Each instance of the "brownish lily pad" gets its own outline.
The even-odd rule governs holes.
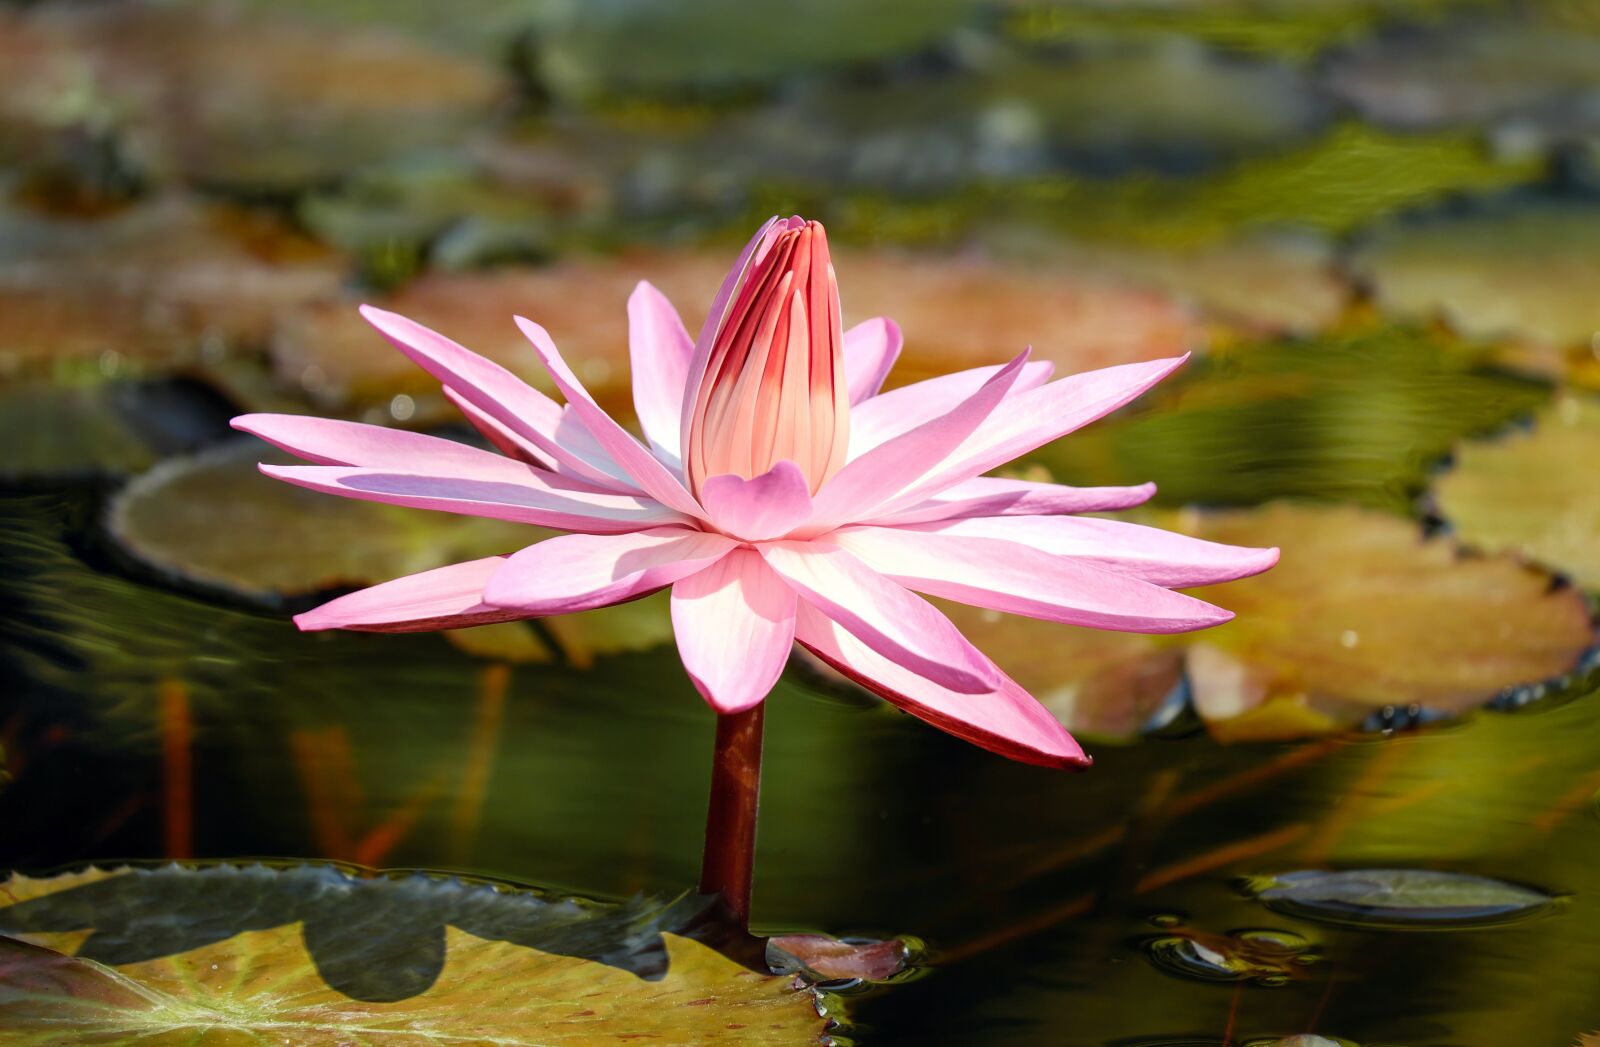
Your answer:
[[[0,1042],[19,1047],[71,1044],[185,1044],[197,1041],[310,1044],[356,1039],[367,1044],[493,1043],[513,1047],[585,1047],[636,1038],[667,1044],[816,1044],[829,1025],[816,996],[791,978],[757,974],[670,927],[692,913],[597,905],[420,877],[360,879],[310,865],[284,870],[242,868],[93,871],[42,881],[16,878],[0,889],[0,924],[21,938],[0,938]],[[30,930],[72,924],[75,934]]]
[[[966,367],[1005,361],[1031,343],[1037,359],[1053,360],[1062,373],[1179,354],[1204,335],[1199,319],[1164,293],[1074,269],[1042,272],[1035,266],[956,258],[841,250],[835,255],[847,325],[879,315],[892,316],[903,329],[907,348],[891,380],[896,384]],[[373,303],[411,317],[498,362],[547,392],[552,387],[531,347],[512,322],[514,314],[534,318],[550,331],[569,363],[599,401],[623,413],[630,408],[626,301],[640,279],[651,281],[675,303],[691,333],[696,332],[730,259],[723,251],[633,253],[610,259],[573,259],[548,267],[425,276]],[[355,300],[313,304],[284,314],[272,342],[272,359],[280,384],[303,387],[323,407],[351,414],[387,410],[396,395],[409,397],[412,423],[454,416],[430,378],[393,349],[358,316]]]
[[[294,460],[251,439],[232,441],[192,457],[171,459],[133,481],[115,497],[108,511],[108,526],[123,548],[142,561],[172,576],[246,595],[302,595],[337,587],[359,586],[452,563],[515,551],[548,533],[508,522],[424,511],[329,496],[273,480],[257,472],[257,462],[290,463]]]
[[[969,639],[999,664],[1073,732],[1098,741],[1132,740],[1147,728],[1181,684],[1183,676],[1182,648],[1163,640],[1139,634],[1103,632],[943,602],[939,604]]]
[[[1083,242],[1066,246],[1065,252],[1080,268],[1097,267],[1104,272],[1154,287],[1224,323],[1251,333],[1307,335],[1323,331],[1340,319],[1352,297],[1352,289],[1335,270],[1331,243],[1319,237],[1257,234],[1213,243],[1166,248],[1124,246]]]
[[[1594,480],[1594,463],[1600,459],[1600,401],[1572,394],[1557,401],[1538,415],[1531,429],[1510,432],[1497,439],[1469,442],[1456,449],[1453,469],[1439,477],[1431,490],[1436,506],[1465,544],[1491,552],[1512,552],[1566,574],[1585,589],[1600,590],[1600,487]]]
[[[333,293],[343,276],[343,260],[261,216],[171,195],[97,219],[64,218],[0,208],[0,372],[53,371],[84,361],[108,376],[135,370],[211,364],[233,345],[264,342],[272,316],[286,307]]]
[[[1277,503],[1262,508],[1228,512],[1175,514],[1175,528],[1208,540],[1250,546],[1279,545],[1283,556],[1276,568],[1256,577],[1198,591],[1198,595],[1238,613],[1236,620],[1195,637],[1206,646],[1191,650],[1188,665],[1196,708],[1220,738],[1241,739],[1303,735],[1349,723],[1374,709],[1414,706],[1447,714],[1480,706],[1509,688],[1546,682],[1572,670],[1595,636],[1583,595],[1569,588],[1552,588],[1550,577],[1506,557],[1470,557],[1449,537],[1425,537],[1412,521],[1376,510]]]
[[[273,190],[297,186],[431,142],[458,140],[464,126],[487,118],[508,87],[495,68],[382,29],[343,29],[239,11],[220,4],[129,3],[27,9],[0,22],[0,41],[15,38],[31,55],[29,88],[0,110],[15,132],[64,126],[108,128],[128,140],[130,152],[159,174]]]
[[[1483,204],[1473,212],[1453,211],[1395,223],[1375,231],[1353,257],[1354,272],[1373,287],[1380,309],[1406,320],[1442,320],[1461,333],[1474,339],[1508,339],[1556,349],[1574,346],[1587,352],[1600,325],[1600,298],[1594,291],[1600,280],[1600,207],[1591,202],[1553,197],[1526,196]]]

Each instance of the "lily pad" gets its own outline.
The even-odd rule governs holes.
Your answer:
[[[1600,325],[1600,304],[1592,290],[1600,279],[1600,207],[1591,201],[1522,194],[1515,197],[1486,201],[1469,210],[1461,207],[1380,227],[1371,233],[1350,262],[1357,276],[1373,287],[1380,308],[1394,317],[1412,320],[1441,319],[1466,336],[1479,339],[1513,339],[1554,347],[1580,346],[1586,351]]]
[[[532,52],[543,85],[559,96],[579,100],[640,93],[688,94],[764,87],[799,73],[845,68],[923,48],[972,20],[977,6],[970,0],[931,0],[909,7],[881,7],[842,0],[819,0],[807,7],[804,17],[785,19],[782,33],[773,33],[770,13],[735,0],[689,0],[664,6],[645,0],[604,0],[554,9],[540,22]]]
[[[171,576],[257,598],[313,593],[336,587],[363,585],[456,562],[514,551],[548,533],[508,522],[427,512],[318,494],[265,477],[258,472],[256,462],[292,463],[293,459],[249,439],[232,441],[191,457],[171,459],[133,481],[115,497],[108,511],[108,527],[124,549],[143,562]]]
[[[1,890],[0,924],[10,935],[0,967],[0,1009],[7,1045],[177,1043],[221,1035],[253,1040],[264,1034],[304,1043],[353,1036],[374,1044],[418,1044],[443,1040],[518,1045],[588,1045],[642,1034],[662,1043],[815,1043],[828,1025],[815,996],[789,979],[756,974],[682,933],[704,914],[700,898],[665,907],[637,900],[618,907],[419,876],[356,878],[329,867],[223,867],[195,870],[177,868],[94,871],[43,881],[15,878]]]
[[[1237,619],[1203,634],[1203,648],[1191,649],[1188,664],[1196,708],[1218,736],[1235,739],[1303,735],[1322,721],[1324,730],[1385,707],[1411,707],[1455,714],[1481,705],[1510,688],[1543,683],[1573,670],[1595,637],[1583,595],[1569,588],[1552,588],[1549,577],[1504,557],[1467,557],[1449,537],[1426,538],[1406,519],[1374,510],[1278,503],[1254,510],[1180,514],[1165,523],[1206,540],[1250,546],[1281,545],[1283,558],[1274,569],[1256,577],[1198,591],[1199,595],[1237,613]]]
[[[0,373],[46,372],[86,368],[104,374],[204,366],[222,357],[232,347],[262,343],[278,310],[335,292],[346,268],[338,256],[258,214],[203,204],[189,197],[167,195],[99,219],[61,218],[0,207]]]
[[[1438,870],[1400,869],[1371,869],[1367,870],[1289,872],[1251,882],[1251,893],[1270,908],[1310,919],[1374,928],[1406,929],[1436,929],[1479,926],[1515,921],[1549,909],[1557,899],[1542,891],[1485,877]]]
[[[1460,438],[1496,428],[1542,404],[1549,395],[1545,387],[1488,369],[1469,355],[1422,331],[1377,327],[1318,339],[1249,346],[1194,361],[1143,398],[1126,414],[1094,425],[1041,451],[1037,457],[1061,482],[1090,485],[1154,481],[1158,504],[1254,504],[1278,497],[1349,501],[1409,512],[1433,465]]]
[[[943,602],[940,606],[974,644],[991,657],[1047,707],[1069,730],[1086,738],[1103,741],[1128,741],[1161,724],[1170,708],[1182,709],[1183,655],[1180,647],[1151,636],[1090,630]]]
[[[1511,551],[1564,573],[1585,589],[1600,590],[1600,490],[1593,481],[1593,465],[1600,453],[1600,401],[1575,395],[1562,398],[1538,415],[1531,430],[1516,430],[1496,439],[1463,444],[1455,453],[1453,468],[1438,478],[1431,493],[1436,506],[1466,544],[1493,552]]]
[[[1037,359],[1054,360],[1063,372],[1174,355],[1203,335],[1199,320],[1165,294],[1080,270],[1046,274],[1035,268],[976,259],[843,250],[835,253],[847,325],[884,314],[899,322],[908,346],[892,378],[896,384],[964,367],[1003,361],[1031,342]],[[595,398],[625,415],[631,408],[625,301],[640,278],[650,280],[677,305],[689,330],[697,330],[716,288],[726,273],[727,256],[719,251],[650,252],[607,259],[573,259],[549,267],[424,276],[377,303],[416,319],[499,362],[537,386],[552,388],[536,355],[510,319],[525,314],[546,326]],[[397,394],[411,398],[412,423],[454,416],[427,375],[388,347],[356,311],[354,302],[317,303],[283,315],[272,345],[273,366],[284,385],[302,384],[321,405],[350,413],[383,412]]]
[[[728,123],[704,143],[737,173],[743,169],[751,179],[928,194],[983,181],[1007,182],[1071,170],[1099,179],[1141,171],[1187,177],[1253,153],[1286,147],[1320,133],[1328,117],[1327,106],[1296,67],[1260,58],[1225,57],[1181,36],[1143,39],[1084,39],[1055,55],[988,55],[980,71],[906,78],[874,87],[846,84],[801,94],[793,101]]]
[[[35,60],[45,74],[9,109],[12,119],[25,125],[108,127],[128,140],[130,150],[157,174],[273,191],[292,188],[431,142],[458,140],[463,128],[485,120],[509,88],[497,70],[472,58],[446,53],[383,29],[340,29],[274,16],[252,15],[215,4],[136,4],[26,9],[9,28],[46,52]]]
[[[1600,38],[1537,19],[1475,18],[1426,28],[1408,27],[1373,36],[1326,58],[1326,81],[1333,92],[1375,123],[1401,129],[1416,130],[1514,121],[1521,125],[1564,124],[1586,119],[1591,129],[1600,129],[1595,117],[1600,99]]]
[[[14,481],[102,474],[115,476],[144,471],[163,456],[193,449],[205,440],[228,431],[225,405],[180,382],[90,382],[74,384],[29,380],[0,386],[0,444],[6,448],[0,476]]]

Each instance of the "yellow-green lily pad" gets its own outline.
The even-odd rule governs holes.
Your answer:
[[[663,1044],[816,1044],[829,1024],[816,995],[793,978],[756,974],[683,932],[703,907],[695,898],[666,907],[638,900],[619,906],[417,876],[354,877],[332,867],[302,866],[283,869],[223,866],[193,870],[180,868],[96,870],[40,881],[17,876],[0,888],[0,924],[11,937],[0,941],[0,1043],[25,1047],[82,1043],[174,1045],[196,1042],[313,1044],[354,1039],[374,1046],[488,1042],[511,1047],[584,1047],[642,1036]]]
[[[1590,397],[1569,394],[1539,413],[1531,429],[1512,431],[1496,439],[1465,443],[1456,450],[1452,468],[1437,479],[1431,491],[1437,509],[1449,522],[1464,543],[1491,552],[1513,552],[1567,575],[1585,589],[1600,590],[1600,486],[1594,482],[1595,461],[1600,460],[1600,403]]]

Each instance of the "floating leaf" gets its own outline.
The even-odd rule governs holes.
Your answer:
[[[1157,967],[1174,974],[1204,981],[1247,981],[1266,986],[1278,986],[1309,977],[1308,967],[1318,959],[1306,938],[1289,931],[1270,929],[1250,929],[1218,934],[1180,927],[1170,934],[1148,940],[1144,945],[1146,953]]]
[[[1374,869],[1329,872],[1299,871],[1263,878],[1250,884],[1252,893],[1270,908],[1305,918],[1367,927],[1406,928],[1472,927],[1513,921],[1548,909],[1556,901],[1551,895],[1535,889],[1484,877],[1444,871],[1409,869]]]
[[[1223,56],[1179,36],[1145,39],[1085,39],[1051,57],[992,55],[979,70],[908,77],[875,85],[846,84],[797,94],[795,100],[733,120],[707,134],[698,146],[717,156],[732,178],[923,194],[984,182],[1012,182],[1073,170],[1100,179],[1147,170],[1185,178],[1251,153],[1284,148],[1321,131],[1329,110],[1300,69],[1257,57]]]
[[[1154,481],[1158,486],[1157,501],[1166,504],[1252,504],[1283,497],[1352,501],[1409,512],[1433,465],[1460,437],[1493,429],[1539,405],[1549,396],[1545,387],[1486,369],[1470,357],[1417,331],[1381,328],[1311,341],[1257,345],[1192,361],[1179,373],[1140,399],[1130,412],[1090,427],[1041,451],[1038,457],[1061,482],[1089,485]]]
[[[108,514],[109,529],[127,551],[150,565],[181,578],[253,596],[305,594],[341,586],[358,586],[462,561],[511,552],[547,534],[543,530],[502,521],[427,512],[311,492],[259,474],[256,462],[290,463],[295,460],[251,439],[232,441],[192,457],[169,460],[131,483],[115,497]]]
[[[1230,737],[1230,719],[1282,703],[1301,708],[1275,722],[1303,727],[1359,718],[1360,711],[1392,706],[1459,712],[1482,704],[1510,687],[1540,683],[1570,671],[1595,638],[1584,599],[1572,589],[1551,589],[1549,578],[1506,558],[1468,558],[1450,538],[1424,538],[1411,521],[1373,510],[1278,503],[1257,510],[1178,514],[1172,524],[1200,538],[1245,546],[1281,546],[1283,558],[1273,571],[1198,593],[1238,614],[1236,620],[1204,633],[1205,657],[1190,651],[1189,668],[1196,707],[1220,736]],[[1246,719],[1238,722],[1245,738],[1275,734]]]
[[[694,908],[652,909],[642,903],[608,906],[418,877],[355,879],[329,868],[217,868],[194,871],[171,868],[65,876],[64,882],[15,879],[4,889],[12,904],[0,909],[0,925],[30,945],[37,927],[92,931],[71,958],[12,942],[0,962],[0,1010],[7,1044],[175,1044],[223,1034],[251,1041],[266,1033],[298,1043],[351,1036],[376,1044],[419,1044],[442,1040],[517,1045],[586,1045],[640,1035],[665,1043],[815,1043],[826,1025],[812,994],[795,988],[792,980],[755,974],[693,939],[671,933]]]
[[[345,269],[339,258],[266,218],[174,196],[156,199],[99,219],[59,218],[0,208],[0,373],[60,371],[74,365],[110,375],[144,369],[211,363],[235,343],[258,344],[265,339],[272,316],[288,306],[334,293]]]
[[[18,35],[44,52],[35,60],[41,75],[5,115],[24,127],[83,126],[114,129],[156,173],[275,191],[322,179],[426,143],[458,140],[464,127],[487,117],[508,86],[492,67],[380,29],[339,29],[273,16],[252,15],[215,4],[137,4],[33,9],[8,17],[1,32]]]
[[[893,379],[902,382],[951,369],[1004,361],[1032,342],[1036,359],[1054,360],[1063,372],[1174,355],[1203,333],[1194,316],[1164,295],[1080,271],[1053,272],[970,259],[840,251],[834,255],[844,292],[846,324],[886,314],[901,324],[908,345]],[[435,328],[545,389],[552,388],[532,349],[512,322],[513,315],[526,315],[545,325],[595,397],[625,412],[630,407],[626,301],[641,278],[656,284],[676,305],[690,331],[697,329],[728,264],[724,253],[706,252],[635,254],[607,260],[571,260],[546,268],[425,276],[378,303]],[[418,420],[447,416],[435,382],[387,344],[361,319],[353,301],[312,305],[284,316],[272,346],[274,367],[283,383],[301,385],[321,403],[350,411],[386,408],[397,394],[411,398]]]
[[[1483,339],[1511,338],[1546,346],[1589,348],[1591,338],[1600,327],[1600,304],[1592,290],[1600,276],[1600,207],[1587,201],[1525,195],[1485,203],[1468,212],[1456,207],[1430,216],[1397,222],[1375,230],[1351,259],[1355,273],[1374,288],[1380,308],[1397,317],[1414,320],[1441,318],[1466,336]]]
[[[1155,725],[1183,682],[1183,655],[1179,648],[1147,635],[1097,631],[943,602],[939,604],[971,641],[992,658],[1045,705],[1069,729],[1092,739],[1129,740]]]
[[[1352,290],[1333,269],[1331,244],[1317,237],[1257,234],[1226,241],[1180,248],[1137,247],[1087,242],[1065,244],[1064,253],[1078,267],[1093,266],[1106,273],[1150,285],[1225,322],[1249,331],[1309,335],[1326,330],[1343,314]]]
[[[1534,19],[1478,19],[1456,21],[1420,31],[1414,28],[1379,34],[1327,57],[1326,80],[1333,92],[1378,124],[1410,130],[1479,125],[1496,121],[1516,121],[1520,128],[1542,124],[1565,129],[1577,123],[1595,129],[1594,104],[1600,97],[1600,39]]]
[[[689,0],[664,6],[644,0],[608,0],[558,9],[542,20],[534,51],[544,84],[560,95],[578,99],[630,93],[687,92],[768,85],[798,73],[844,67],[923,48],[970,20],[977,6],[969,0],[927,0],[912,7],[883,8],[840,0],[814,0],[803,17],[786,20],[783,33],[772,33],[770,14],[735,0]],[[762,47],[751,48],[751,39],[763,39]]]
[[[25,381],[0,387],[0,442],[6,449],[0,475],[15,480],[96,474],[118,475],[146,470],[161,456],[189,449],[227,429],[224,406],[176,382],[95,382],[69,385],[42,381]]]
[[[1600,453],[1600,401],[1576,395],[1563,398],[1539,414],[1531,430],[1516,430],[1497,439],[1462,444],[1455,454],[1453,468],[1436,481],[1432,494],[1437,507],[1465,543],[1493,552],[1512,551],[1567,574],[1587,590],[1600,589],[1600,492],[1592,478],[1593,465]]]

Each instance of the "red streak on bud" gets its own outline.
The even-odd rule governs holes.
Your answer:
[[[848,403],[842,356],[842,330],[837,285],[822,225],[796,218],[776,223],[754,255],[731,298],[731,305],[717,330],[696,397],[687,440],[686,466],[690,483],[696,494],[708,478],[731,473],[747,479],[763,474],[779,461],[793,461],[806,477],[813,493],[843,465],[848,439]]]

